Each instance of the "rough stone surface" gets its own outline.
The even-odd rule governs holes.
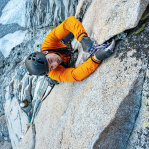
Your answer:
[[[8,34],[9,33],[13,33],[18,30],[25,30],[25,28],[18,25],[19,24],[14,23],[12,24],[8,24],[6,25],[0,24],[0,33],[1,31],[0,38],[1,38]]]
[[[1,51],[0,52],[0,74],[4,73],[3,72],[4,60],[5,59]]]
[[[40,108],[40,105],[37,110],[33,113],[33,109],[37,108],[36,107],[36,103],[43,97],[45,92],[46,92],[48,86],[48,82],[47,82],[45,77],[36,77],[30,76],[26,74],[20,83],[17,79],[13,79],[9,86],[6,87],[6,91],[5,95],[6,101],[4,109],[5,109],[5,114],[7,121],[8,127],[12,145],[13,148],[17,148],[18,145],[27,130],[27,124],[31,121],[29,117],[28,113],[32,113],[36,116]],[[29,100],[27,101],[31,102],[30,106],[29,106],[25,108],[20,108],[20,102],[25,100]],[[17,89],[18,83],[20,88],[18,91]],[[32,85],[34,89],[35,88],[33,92],[31,87]],[[35,84],[34,82],[36,79],[37,83]]]
[[[89,36],[96,40],[100,44],[112,37],[128,29],[133,28],[137,25],[142,15],[145,10],[147,5],[149,4],[149,0],[131,0],[133,1],[127,0],[119,0],[115,1],[111,0],[106,1],[104,0],[96,0],[90,1],[92,0],[87,0],[87,4],[85,0],[80,0],[77,8],[75,16],[80,17],[84,16],[85,17],[83,20],[83,24]],[[91,3],[90,7],[87,5]],[[88,7],[88,9],[85,8]]]
[[[3,149],[12,149],[11,143],[7,141],[3,142],[0,142],[0,148]]]
[[[23,27],[25,26],[25,7],[26,1],[22,0],[19,1],[15,0],[8,0],[10,1],[6,0],[5,2],[2,0],[1,3],[2,7],[0,8],[2,9],[1,12],[0,23],[3,24],[12,24],[10,23],[18,24]]]
[[[75,11],[78,3],[78,0],[42,0],[27,0],[26,9],[27,7],[26,17],[28,18],[26,22],[26,27],[30,29],[38,28],[42,28],[48,26],[55,26],[59,24],[68,17],[72,15],[75,15]]]
[[[27,133],[22,139],[21,144],[18,145],[17,149],[23,148],[24,149],[34,149],[35,147],[35,140],[36,142],[35,137],[36,139],[35,125],[31,125],[30,128]],[[25,144],[24,148],[22,145],[24,145]]]
[[[26,26],[28,31],[23,42],[12,49],[9,56],[3,62],[0,80],[1,86],[1,93],[0,97],[1,107],[1,116],[5,115],[11,142],[13,148],[24,149],[49,149],[47,148],[57,149],[61,148],[66,149],[89,149],[93,148],[98,149],[122,149],[126,148],[131,149],[136,148],[147,149],[149,144],[148,135],[148,128],[149,124],[148,115],[148,79],[149,39],[147,38],[149,33],[149,23],[143,24],[138,28],[128,32],[128,37],[124,40],[117,43],[113,56],[102,62],[99,68],[92,74],[81,82],[62,82],[58,85],[56,85],[46,100],[40,105],[40,101],[48,87],[47,79],[43,77],[29,76],[26,72],[24,62],[27,55],[34,51],[40,51],[40,47],[44,39],[53,27],[48,26],[55,26],[71,15],[75,15],[78,19],[83,20],[83,24],[89,35],[99,43],[101,43],[119,33],[125,30],[135,27],[138,23],[143,13],[149,2],[148,0],[123,0],[111,1],[99,0],[101,1],[93,0],[77,0],[73,1],[69,0],[26,0]],[[4,29],[3,33],[13,32],[21,28],[17,24],[15,30],[13,24],[7,24],[2,26]],[[33,108],[38,110],[35,113],[35,124],[25,125],[31,121],[27,115],[29,111],[33,112]],[[19,104],[26,98],[31,104],[29,107],[21,109]],[[73,44],[74,49],[79,48],[79,60],[82,52],[81,45],[74,39]],[[2,147],[9,148],[10,142],[1,142]],[[4,8],[8,1],[3,2],[0,9]],[[8,26],[12,28],[6,32]],[[4,113],[3,106],[5,110]]]
[[[141,104],[144,81],[148,65],[148,55],[145,43],[149,43],[147,36],[148,30],[147,27],[145,31],[138,35],[134,35],[129,37],[119,45],[117,47],[113,56],[101,64],[101,66],[89,77],[82,82],[78,83],[64,83],[56,86],[43,105],[39,113],[35,122],[36,128],[36,144],[35,149],[40,149],[42,145],[45,148],[50,148],[51,145],[54,148],[98,148],[99,145],[101,149],[115,149],[119,148],[123,149],[126,148],[130,135],[131,134],[139,112]],[[139,42],[136,48],[134,44]],[[45,118],[45,113],[48,113]],[[44,128],[41,130],[41,126]],[[139,51],[141,47],[141,51]]]
[[[149,148],[149,116],[148,118],[149,112],[149,69],[147,69],[144,83],[143,87],[142,98],[141,106],[140,110],[136,123],[134,127],[134,129],[130,137],[130,139],[127,146],[127,149],[141,148],[145,149]]]
[[[7,125],[4,114],[3,116],[0,117],[0,142],[7,141],[11,142],[10,141],[8,133]]]
[[[2,9],[5,7],[9,0],[1,0],[0,11],[0,17],[2,13]]]
[[[148,51],[147,49],[149,40],[147,39],[149,22],[141,33],[136,34],[136,31],[132,32],[125,40],[117,44],[114,55],[102,63],[100,67],[89,77],[80,83],[76,82],[72,83],[62,83],[54,88],[50,95],[48,97],[43,103],[35,121],[36,136],[34,141],[36,149],[49,148],[71,148],[95,148],[108,149],[127,148],[127,142],[130,141],[128,148],[138,147],[134,139],[130,139],[132,133],[133,134],[134,125],[142,126],[135,121],[139,121],[138,115],[141,107],[141,102],[143,102],[144,90],[147,91],[146,84],[146,79],[148,75]],[[25,145],[28,140],[24,140],[20,143],[19,148],[27,148],[28,146],[32,146],[32,143]],[[144,142],[143,140],[147,140],[147,130],[145,133],[144,137],[140,142],[146,144],[143,146],[148,146],[148,141]],[[26,135],[31,137],[30,131]],[[143,125],[144,121],[142,118],[142,123]],[[148,118],[144,120],[148,122]]]

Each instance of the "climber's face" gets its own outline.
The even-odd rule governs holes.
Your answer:
[[[48,51],[44,51],[43,53],[47,55],[45,56],[48,62],[49,69],[50,71],[58,67],[58,65],[62,63],[62,59],[58,54],[52,53],[48,53]]]
[[[48,62],[49,68],[49,70],[53,70],[53,69],[57,68],[58,65],[62,63],[62,58],[58,55],[54,53],[50,53],[45,56]]]

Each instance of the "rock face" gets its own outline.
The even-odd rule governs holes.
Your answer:
[[[50,95],[48,97],[43,103],[41,108],[35,121],[35,131],[36,129],[35,146],[36,149],[47,148],[79,148],[112,149],[122,148],[121,149],[137,147],[143,148],[143,146],[149,147],[147,142],[148,142],[147,138],[148,130],[147,132],[148,126],[148,117],[142,119],[144,115],[143,111],[140,111],[141,104],[148,100],[148,94],[146,86],[148,79],[148,50],[146,49],[146,45],[149,41],[147,37],[149,29],[149,22],[145,28],[139,35],[134,32],[123,41],[117,44],[114,55],[102,63],[100,67],[90,76],[82,82],[68,83],[62,83],[54,88]],[[143,139],[138,140],[137,139],[129,139],[135,137],[143,127],[145,131],[143,136],[147,141],[146,143]],[[27,140],[22,140],[20,147],[25,147]],[[141,118],[142,120],[141,126],[139,123],[139,129],[138,131],[136,121],[140,121]],[[127,146],[128,140],[130,143],[128,147]],[[31,135],[30,131],[27,135]],[[139,140],[141,144],[137,144]],[[133,132],[135,125],[136,129]]]
[[[0,115],[0,148],[3,149],[12,149],[12,147],[10,141],[8,130],[6,121],[5,116],[6,115],[2,115],[1,117]],[[1,110],[3,110],[3,107],[1,107]]]
[[[4,61],[4,57],[1,51],[0,52],[0,74],[4,73],[3,72]]]
[[[8,132],[7,125],[4,114],[3,116],[0,117],[0,126],[1,130],[0,131],[0,140],[1,142],[6,141],[10,141],[9,139]]]
[[[27,0],[26,4],[27,8],[26,17],[28,18],[26,22],[26,27],[30,29],[36,28],[40,28],[48,26],[55,26],[59,24],[64,20],[71,15],[75,15],[75,11],[78,3],[78,0],[49,0]]]
[[[80,15],[80,17],[84,16],[83,24],[89,36],[90,36],[94,39],[100,43],[101,43],[118,34],[128,29],[133,28],[137,25],[146,7],[149,2],[148,0],[131,0],[133,1],[125,0],[121,0],[115,1],[111,0],[107,1],[103,0],[97,1],[99,0],[86,0],[80,0],[75,14],[78,18]],[[91,4],[89,7],[87,5]]]
[[[149,139],[148,141],[149,128],[148,126],[149,122],[148,118],[149,110],[149,92],[148,94],[149,88],[149,84],[148,86],[149,80],[149,69],[147,69],[145,79],[144,86],[143,84],[142,100],[141,105],[140,112],[136,121],[136,124],[134,125],[134,129],[131,136],[130,137],[127,148],[129,149],[138,148],[147,148],[149,147],[148,144]]]
[[[27,55],[34,51],[40,51],[40,47],[43,41],[46,36],[51,30],[52,26],[58,24],[63,21],[67,17],[75,14],[76,7],[77,5],[77,1],[50,1],[46,0],[36,1],[28,1],[20,0],[22,1],[13,0],[7,1],[1,1],[0,10],[0,32],[1,30],[0,39],[0,43],[1,47],[0,56],[1,57],[0,64],[0,72],[1,76],[0,78],[1,88],[0,103],[1,101],[0,110],[0,116],[5,114],[4,121],[6,116],[6,118],[8,129],[5,133],[1,141],[5,141],[0,144],[0,148],[7,148],[11,147],[10,142],[8,135],[8,130],[11,139],[11,143],[13,148],[17,148],[18,144],[22,138],[26,131],[26,123],[30,122],[29,111],[32,112],[34,106],[38,104],[39,97],[41,99],[46,90],[50,90],[48,86],[48,81],[44,78],[40,78],[33,76],[28,76],[25,68],[24,61]],[[27,99],[30,103],[32,101],[31,105],[26,108],[20,108],[20,102]],[[2,125],[1,134],[3,135],[3,128],[5,128],[4,123],[1,121],[0,125]],[[21,41],[22,37],[25,41]],[[38,93],[38,95],[34,95],[34,93]],[[20,34],[24,32],[21,37]],[[42,91],[40,90],[43,85]],[[40,106],[39,106],[37,110],[38,111]]]
[[[149,13],[148,9],[149,0],[117,0],[119,1],[91,0],[70,1],[62,0],[26,0],[25,26],[19,23],[20,19],[8,25],[6,20],[5,24],[0,24],[5,29],[10,27],[10,31],[4,32],[0,37],[3,40],[8,33],[15,33],[19,30],[26,32],[23,42],[14,46],[6,59],[0,52],[1,61],[0,68],[1,78],[0,76],[1,89],[0,102],[2,103],[1,107],[0,116],[2,116],[0,125],[4,128],[0,131],[7,136],[7,139],[0,136],[5,142],[1,144],[3,148],[7,148],[11,147],[9,143],[9,136],[13,149],[49,149],[47,148],[57,149],[61,148],[66,149],[92,149],[119,149],[149,148],[149,142],[148,138],[149,132],[148,108],[149,98],[149,72],[148,68],[149,58],[149,41],[148,37],[149,31],[148,15]],[[95,72],[81,82],[62,82],[53,88],[48,87],[49,83],[45,77],[29,76],[25,68],[24,62],[27,55],[34,51],[40,51],[40,47],[46,35],[51,31],[52,27],[57,25],[70,15],[74,15],[81,20],[89,36],[99,43],[102,43],[121,32],[126,31],[128,35],[124,40],[117,42],[115,50],[113,55],[102,63]],[[82,48],[78,42],[74,39],[73,48],[79,48],[80,53],[78,60],[79,62],[82,52]],[[25,100],[31,102],[27,108],[21,108],[19,103]],[[46,91],[53,89],[44,102],[40,103],[40,99],[43,98]],[[27,125],[31,120],[29,113],[35,114],[34,124]],[[7,0],[0,7],[0,9],[6,9]],[[5,116],[10,137],[7,130],[4,126]],[[3,16],[3,11],[0,11],[0,15]],[[142,15],[147,7],[147,11]],[[34,109],[38,110],[34,113]]]

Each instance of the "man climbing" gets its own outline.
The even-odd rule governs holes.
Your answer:
[[[25,63],[26,67],[30,74],[37,75],[47,75],[51,78],[58,81],[81,81],[88,76],[93,72],[94,72],[101,62],[103,60],[110,56],[113,52],[113,50],[115,46],[115,41],[113,40],[111,44],[106,48],[101,48],[99,49],[90,56],[86,61],[76,68],[68,68],[70,64],[70,53],[67,46],[66,47],[65,41],[69,40],[72,36],[71,34],[75,35],[74,36],[82,45],[83,50],[86,54],[86,56],[89,56],[92,51],[95,42],[88,37],[86,32],[83,26],[79,20],[78,20],[73,16],[71,16],[64,21],[57,27],[50,32],[46,37],[41,47],[41,52],[35,52],[29,55],[26,60]],[[64,43],[62,41],[63,39]]]

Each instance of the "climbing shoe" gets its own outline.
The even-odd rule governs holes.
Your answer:
[[[95,58],[100,61],[105,59],[112,55],[115,45],[115,40],[112,40],[112,43],[106,48],[101,48],[94,53]]]
[[[92,50],[94,46],[95,41],[92,40],[88,37],[85,36],[81,38],[80,42],[82,45],[83,51],[86,52],[90,53]]]

